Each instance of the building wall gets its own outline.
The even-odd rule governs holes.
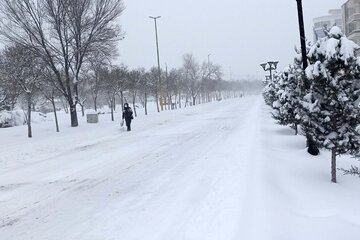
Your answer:
[[[345,35],[351,40],[355,42],[360,45],[360,0],[348,0],[344,5],[343,3],[342,10],[343,19],[344,31]]]
[[[313,21],[314,25],[313,30],[314,28],[314,41],[316,41],[321,38],[325,37],[324,28],[330,29],[333,26],[337,26],[341,28],[343,31],[343,25],[342,10],[340,9],[332,9],[334,10],[329,10],[329,15],[316,18]]]

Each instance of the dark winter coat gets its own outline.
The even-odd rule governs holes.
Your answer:
[[[131,108],[129,107],[125,107],[123,111],[123,113],[122,118],[126,120],[130,120],[133,119],[133,112]]]
[[[122,118],[125,119],[126,124],[127,128],[127,131],[131,131],[131,122],[133,118],[133,113],[131,108],[127,106],[128,107],[124,107],[123,114]]]

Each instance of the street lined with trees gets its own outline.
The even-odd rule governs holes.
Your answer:
[[[52,106],[55,115],[58,108],[62,108],[70,113],[71,127],[78,127],[78,109],[85,116],[85,109],[94,109],[96,113],[103,105],[108,105],[111,110],[111,119],[115,119],[114,113],[118,104],[122,106],[125,101],[131,103],[136,117],[139,102],[143,107],[146,115],[149,101],[155,101],[158,112],[165,110],[170,110],[232,97],[240,97],[246,89],[254,90],[259,89],[260,85],[249,81],[224,81],[221,66],[209,61],[198,62],[192,54],[184,54],[182,67],[169,69],[158,66],[148,70],[143,68],[131,69],[124,65],[114,64],[118,53],[116,49],[116,44],[124,38],[119,19],[125,8],[122,0],[48,0],[44,1],[32,0],[27,1],[17,0],[5,0],[0,3],[1,14],[5,17],[0,21],[0,35],[6,40],[5,47],[0,54],[0,110],[11,110],[20,105],[26,100],[29,123],[28,137],[31,137],[31,111],[36,110],[36,106],[47,100]],[[19,61],[26,62],[23,70]],[[19,74],[25,75],[27,79],[21,79]],[[60,130],[56,119],[56,131]]]

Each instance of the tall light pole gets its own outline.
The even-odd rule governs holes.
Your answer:
[[[160,91],[160,101],[161,111],[163,111],[163,106],[162,91],[161,74],[160,62],[159,49],[158,35],[157,26],[157,19],[162,17],[160,16],[154,17],[150,16],[148,17],[154,20],[155,27],[156,43],[157,53],[158,71],[158,79]]]
[[[300,38],[302,57],[302,62],[304,74],[308,65],[307,61],[306,40],[305,35],[304,20],[303,15],[302,0],[296,0],[297,2],[298,17],[299,25]],[[308,149],[308,153],[315,156],[319,155],[319,149],[318,149],[316,144],[311,136],[307,131],[306,134]],[[306,88],[309,88],[308,84],[306,79],[304,78]]]
[[[308,65],[307,60],[306,45],[306,41],[304,25],[303,12],[302,4],[302,0],[295,0],[297,1],[298,17],[299,25],[300,39],[301,47],[302,57],[303,71],[304,69],[304,72]]]

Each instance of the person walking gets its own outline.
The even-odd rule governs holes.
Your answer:
[[[125,103],[124,105],[123,116],[122,114],[122,119],[125,120],[126,125],[127,127],[127,131],[131,131],[131,122],[133,118],[133,112],[131,108],[128,103]]]

